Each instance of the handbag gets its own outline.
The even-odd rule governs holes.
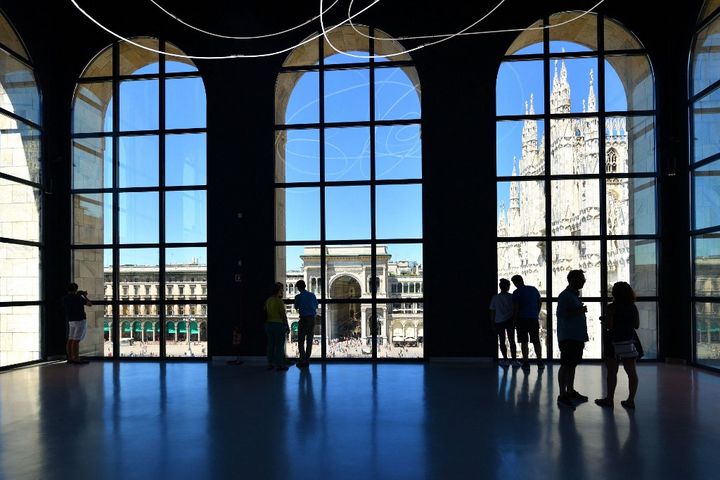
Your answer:
[[[616,357],[621,359],[628,358],[634,358],[638,357],[638,353],[635,346],[635,338],[630,340],[622,341],[613,341],[612,343]]]

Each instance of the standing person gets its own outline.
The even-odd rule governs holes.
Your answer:
[[[585,402],[589,398],[577,392],[574,388],[575,371],[577,366],[582,360],[584,345],[588,340],[586,313],[588,308],[580,301],[579,293],[586,281],[583,270],[572,270],[567,274],[568,287],[558,296],[557,315],[557,334],[561,357],[561,365],[558,373],[559,395],[557,399],[558,405],[564,405],[575,409],[574,401]]]
[[[499,282],[500,293],[493,295],[490,303],[491,327],[496,333],[498,337],[499,346],[503,359],[499,362],[501,366],[507,366],[511,363],[508,360],[506,342],[506,332],[510,347],[513,367],[520,366],[516,359],[516,345],[514,339],[513,312],[512,296],[509,292],[510,284],[509,280],[502,278]]]
[[[607,371],[606,378],[607,394],[606,398],[596,399],[595,403],[602,407],[614,408],[614,395],[617,382],[617,372],[621,360],[628,377],[629,393],[627,400],[621,401],[622,406],[629,409],[635,409],[634,400],[638,386],[638,378],[636,368],[636,361],[639,355],[635,343],[636,334],[635,330],[639,327],[639,313],[635,304],[635,295],[631,286],[625,282],[616,282],[612,288],[613,302],[608,305],[608,313],[606,317],[601,317],[605,331],[604,354]]]
[[[299,368],[308,368],[312,349],[316,314],[318,303],[316,296],[313,293],[306,290],[306,283],[301,279],[296,282],[295,286],[300,292],[295,296],[294,303],[294,307],[299,313],[298,337],[299,357],[299,362],[295,365]]]
[[[78,285],[75,283],[71,283],[68,288],[68,292],[61,300],[65,316],[68,326],[68,339],[66,344],[67,364],[86,364],[90,362],[79,357],[79,343],[84,339],[87,329],[87,325],[86,314],[84,310],[84,306],[92,306],[92,302],[87,297],[87,292],[78,290]]]
[[[284,302],[282,300],[284,289],[284,283],[278,282],[274,284],[273,294],[265,301],[266,322],[267,348],[268,370],[287,371],[288,369],[285,360],[285,336],[288,329],[287,318]]]
[[[518,341],[521,345],[521,349],[523,356],[523,361],[522,368],[526,370],[530,368],[529,359],[528,339],[533,344],[539,370],[543,370],[545,366],[542,360],[542,350],[539,335],[539,314],[541,307],[541,297],[539,291],[533,286],[525,285],[523,277],[519,275],[514,275],[511,280],[517,289],[512,293],[513,315],[513,323],[515,327]]]

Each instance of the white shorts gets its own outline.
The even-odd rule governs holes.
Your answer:
[[[74,321],[68,322],[69,329],[68,338],[70,340],[82,341],[86,335],[87,325],[87,320],[82,320],[80,321]]]

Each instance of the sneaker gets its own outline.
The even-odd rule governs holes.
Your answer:
[[[558,406],[565,406],[571,409],[571,410],[575,410],[575,406],[571,400],[567,395],[558,395],[557,400]]]
[[[595,404],[601,407],[606,408],[613,409],[614,407],[614,403],[613,401],[606,398],[600,398],[602,399],[597,399],[595,400]]]
[[[627,409],[635,409],[635,406],[634,401],[630,400],[624,400],[620,402],[622,406],[623,407]]]
[[[539,371],[543,371],[545,368],[545,362],[541,361],[538,361],[537,366]]]
[[[576,391],[573,391],[567,395],[570,399],[575,400],[581,402],[586,402],[590,399],[588,397],[583,395]]]

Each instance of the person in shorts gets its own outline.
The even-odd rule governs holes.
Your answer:
[[[87,292],[79,290],[77,283],[71,283],[68,288],[68,292],[61,300],[66,321],[68,325],[68,339],[66,344],[67,364],[85,364],[89,361],[79,358],[79,343],[84,339],[87,329],[87,325],[86,314],[84,310],[84,306],[92,306],[91,302],[87,297]]]
[[[512,293],[513,315],[513,321],[517,336],[518,343],[520,343],[523,356],[522,368],[526,370],[530,368],[528,341],[533,344],[539,370],[543,370],[545,366],[542,360],[542,351],[539,334],[539,315],[541,307],[541,297],[539,292],[536,287],[529,285],[525,285],[522,275],[515,275],[510,279],[517,289]]]
[[[587,308],[579,299],[580,292],[586,281],[583,270],[571,270],[567,276],[568,285],[558,297],[557,312],[557,336],[561,356],[560,361],[561,365],[558,372],[559,394],[557,398],[558,405],[575,408],[575,402],[587,402],[588,397],[577,392],[574,388],[575,371],[577,366],[582,360],[584,346],[588,339],[586,312]]]
[[[514,339],[512,296],[509,292],[510,286],[510,281],[502,277],[499,282],[500,293],[493,296],[490,303],[491,327],[496,333],[498,337],[499,346],[503,359],[498,362],[502,366],[507,366],[511,364],[508,359],[506,343],[506,335],[509,344],[513,367],[521,366],[516,359],[516,345]]]

